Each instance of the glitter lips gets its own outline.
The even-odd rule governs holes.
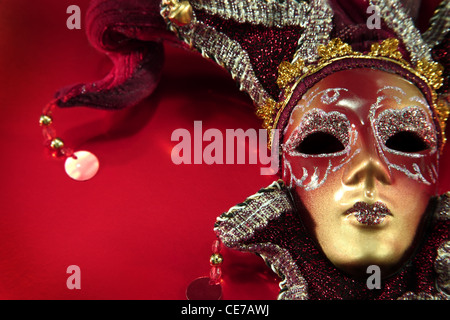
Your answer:
[[[382,223],[387,215],[391,215],[391,213],[385,204],[381,203],[382,202],[377,202],[373,204],[369,204],[365,202],[357,202],[353,207],[346,211],[345,215],[353,215],[359,223],[364,225],[371,226],[378,225]]]

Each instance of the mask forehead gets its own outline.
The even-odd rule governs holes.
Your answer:
[[[342,112],[346,114],[352,124],[364,126],[368,124],[370,113],[374,111],[371,107],[382,96],[385,101],[381,108],[376,109],[376,114],[387,108],[400,109],[409,104],[406,100],[410,98],[414,100],[409,103],[422,106],[431,112],[420,90],[409,81],[396,75],[377,70],[367,69],[354,69],[337,72],[320,81],[307,92],[298,103],[296,108],[293,111],[288,125],[285,130],[285,134],[289,135],[296,126],[300,122],[302,114],[314,107]]]
[[[394,171],[414,180],[428,184],[434,184],[437,179],[437,166],[438,156],[436,150],[436,132],[432,119],[431,111],[419,89],[410,82],[396,75],[377,70],[365,69],[339,71],[320,81],[305,94],[294,109],[284,133],[283,146],[283,173],[289,185],[300,187],[310,190],[312,185],[316,188],[322,185],[330,174],[349,166],[353,157],[357,155],[378,160],[383,163],[390,175]],[[331,133],[345,146],[341,152],[315,155],[305,155],[295,150],[303,138],[314,131]],[[387,137],[403,130],[416,133],[429,144],[430,151],[426,154],[410,154],[394,152],[384,146]]]

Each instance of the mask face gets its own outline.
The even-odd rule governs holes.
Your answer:
[[[438,140],[430,108],[421,92],[415,85],[399,76],[378,70],[364,69],[354,69],[337,72],[320,81],[306,92],[293,111],[284,133],[282,148],[282,158],[283,178],[299,207],[302,220],[326,256],[336,267],[353,276],[367,276],[366,270],[369,265],[379,265],[384,277],[395,272],[410,256],[420,233],[430,199],[437,192],[438,166]]]

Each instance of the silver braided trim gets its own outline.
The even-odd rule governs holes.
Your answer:
[[[281,248],[277,245],[270,243],[257,243],[259,244],[245,245],[238,245],[237,249],[245,251],[258,253],[271,268],[282,280],[279,285],[280,289],[280,292],[277,298],[279,300],[305,300],[309,299],[307,282],[302,275],[290,253],[285,249]]]
[[[407,15],[400,2],[396,0],[371,0],[370,3],[378,7],[380,11],[381,18],[385,21],[389,28],[393,30],[404,44],[409,53],[410,53],[412,62],[415,63],[423,59],[432,60],[429,46],[423,39],[419,31],[415,26],[413,21],[410,16]]]
[[[231,208],[225,213],[218,217],[216,223],[214,230],[226,247],[236,247],[239,243],[250,239],[256,231],[260,230],[266,227],[270,220],[278,219],[283,212],[292,211],[293,209],[290,200],[285,192],[282,188],[283,184],[279,181],[275,181],[268,187],[249,197],[242,203]]]
[[[430,26],[428,30],[422,34],[424,41],[432,48],[439,44],[443,40],[445,36],[450,30],[450,0],[444,0],[439,5],[430,21]]]
[[[399,298],[399,300],[450,300],[450,241],[447,241],[440,246],[438,250],[438,255],[435,261],[434,267],[437,274],[436,283],[436,288],[439,292],[435,294],[431,294],[423,292],[416,294],[412,292],[408,292]]]
[[[240,90],[247,92],[255,103],[259,105],[264,103],[270,96],[264,89],[255,74],[249,56],[239,43],[230,39],[225,35],[217,31],[212,27],[207,26],[202,23],[197,23],[194,27],[191,39],[192,45],[200,51],[203,56],[212,59],[229,71],[233,79],[237,81],[240,86]]]
[[[450,192],[447,192],[440,197],[439,200],[435,214],[435,218],[438,220],[446,220],[450,218]]]
[[[308,13],[308,5],[305,1],[299,2],[292,0],[287,0],[281,3],[277,0],[253,1],[231,0],[192,0],[190,2],[193,8],[199,10],[203,10],[211,14],[216,15],[224,19],[232,19],[240,23],[260,24],[267,27],[301,26],[305,25],[306,17]]]
[[[439,246],[436,259],[434,264],[434,268],[437,274],[436,283],[437,294],[430,294],[422,292],[417,294],[410,292],[405,293],[399,300],[450,300],[450,241],[446,241]],[[450,218],[449,214],[450,210],[450,192],[447,192],[440,197],[437,209],[434,218],[437,220],[445,220]]]
[[[434,267],[438,275],[436,282],[436,286],[439,291],[443,296],[444,294],[448,300],[450,297],[450,241],[447,241],[440,246],[438,250],[438,255],[436,259]]]
[[[238,42],[232,40],[224,34],[217,31],[215,28],[208,26],[201,22],[197,21],[195,14],[191,23],[185,26],[178,26],[165,19],[169,29],[176,34],[179,38],[190,46],[198,51],[206,58],[211,59],[224,68],[229,72],[234,80],[238,82],[240,86],[240,90],[247,92],[256,105],[263,105],[271,97],[265,90],[258,79],[255,74],[249,57],[247,53]],[[161,16],[167,17],[168,8],[163,5],[161,7]]]
[[[318,59],[317,48],[320,45],[326,45],[330,39],[329,38],[329,34],[331,33],[333,26],[332,24],[333,12],[331,8],[326,0],[312,0],[310,3],[309,13],[305,25],[305,29],[299,39],[297,52],[294,54],[293,63],[299,59],[312,63]]]
[[[214,230],[223,243],[228,247],[243,251],[258,253],[283,280],[280,284],[280,293],[277,299],[284,300],[303,300],[308,299],[307,284],[296,265],[294,260],[288,251],[272,243],[260,243],[247,245],[243,243],[254,235],[256,231],[265,228],[270,220],[277,219],[285,212],[294,210],[284,188],[284,184],[280,181],[275,181],[268,187],[249,197],[242,203],[231,208],[225,213],[218,217]]]

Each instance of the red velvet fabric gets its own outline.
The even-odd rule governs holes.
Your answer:
[[[171,151],[177,142],[171,141],[171,133],[178,128],[185,128],[192,132],[194,120],[202,121],[203,129],[260,128],[260,122],[254,115],[251,100],[237,89],[232,79],[218,66],[196,55],[166,45],[166,54],[159,85],[151,96],[133,107],[114,112],[85,108],[60,109],[55,111],[55,125],[59,135],[72,147],[93,151],[100,160],[100,171],[94,179],[86,182],[75,182],[65,175],[62,161],[51,159],[44,150],[38,120],[42,109],[59,88],[73,84],[101,79],[111,70],[112,62],[91,46],[86,37],[84,15],[88,7],[88,0],[77,0],[82,12],[82,30],[70,30],[66,28],[67,7],[74,2],[44,0],[36,2],[18,0],[4,2],[0,11],[0,96],[2,104],[0,122],[0,139],[1,145],[0,170],[0,299],[185,299],[185,288],[194,278],[208,274],[211,245],[215,237],[212,227],[217,216],[276,178],[272,176],[261,176],[259,165],[175,165],[171,160]],[[224,299],[275,299],[278,292],[277,278],[258,257],[248,254],[224,251]],[[66,285],[69,265],[79,265],[81,272],[81,290],[69,290]],[[441,161],[441,191],[449,190],[448,145]]]

